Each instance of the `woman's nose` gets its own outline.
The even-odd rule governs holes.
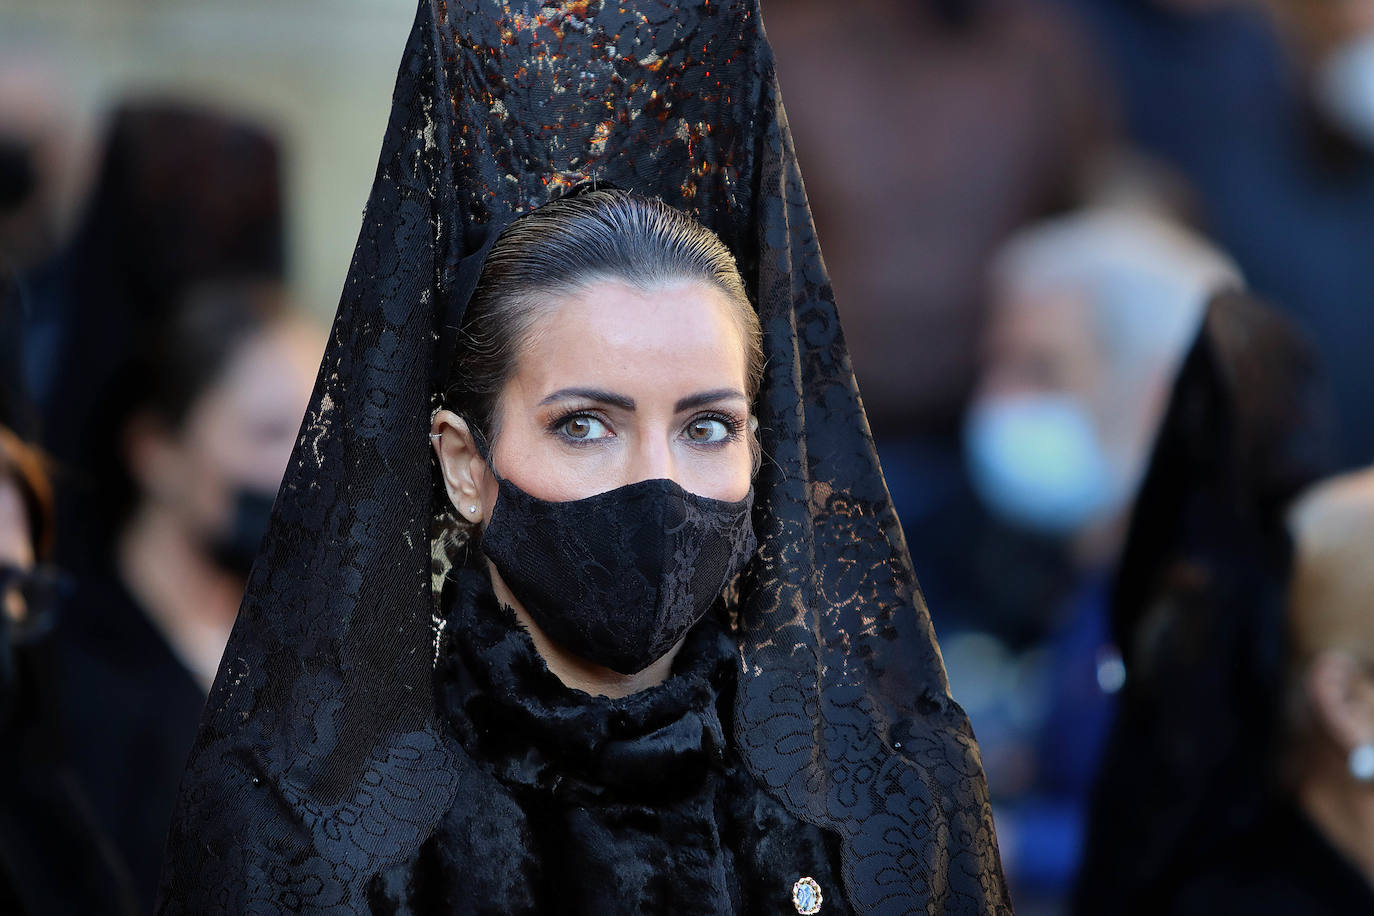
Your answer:
[[[668,479],[677,482],[676,469],[673,452],[669,443],[656,436],[642,437],[632,452],[630,463],[626,469],[625,484],[654,479]]]

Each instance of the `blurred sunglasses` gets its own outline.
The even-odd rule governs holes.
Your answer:
[[[41,565],[27,570],[7,564],[0,564],[0,614],[4,615],[10,631],[10,643],[15,646],[28,645],[41,639],[55,628],[60,600],[71,593],[72,584],[69,576],[54,567]]]

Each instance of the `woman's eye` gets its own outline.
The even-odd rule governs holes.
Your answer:
[[[568,438],[581,441],[604,438],[610,434],[604,423],[596,418],[588,415],[579,415],[568,418],[561,425],[561,432]]]
[[[700,418],[690,422],[685,429],[685,438],[695,443],[712,443],[722,441],[730,437],[732,431],[723,421],[713,418]]]

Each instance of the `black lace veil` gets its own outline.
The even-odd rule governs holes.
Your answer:
[[[163,878],[162,912],[357,912],[370,875],[414,855],[456,792],[451,744],[438,725],[432,681],[439,624],[431,599],[431,521],[438,498],[427,434],[461,317],[490,240],[510,219],[588,178],[663,198],[715,230],[734,251],[760,314],[768,367],[756,407],[765,459],[755,485],[759,554],[739,588],[740,680],[734,717],[737,747],[756,780],[799,817],[839,834],[846,895],[862,913],[1009,912],[981,762],[965,715],[949,696],[941,658],[867,430],[783,111],[756,0],[508,3],[495,0],[422,0],[403,58],[372,193],[315,391],[184,779]]]

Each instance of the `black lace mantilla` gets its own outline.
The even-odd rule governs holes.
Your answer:
[[[869,436],[789,135],[756,0],[507,3],[496,0],[423,0],[405,51],[376,178],[316,389],[191,757],[169,840],[161,912],[366,913],[369,881],[413,859],[465,786],[437,709],[434,686],[439,623],[431,594],[431,530],[442,501],[426,436],[458,325],[491,232],[587,177],[663,198],[713,228],[735,253],[762,322],[767,369],[756,408],[765,460],[754,486],[758,555],[739,583],[733,734],[738,754],[757,783],[796,817],[840,837],[845,895],[860,913],[997,913],[1009,911],[981,763],[966,717],[949,696],[943,665]]]

